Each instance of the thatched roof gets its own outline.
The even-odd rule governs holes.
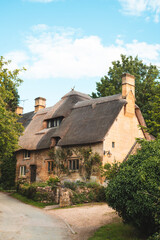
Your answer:
[[[73,90],[67,94],[56,104],[52,107],[47,108],[40,110],[36,113],[33,112],[22,115],[21,121],[24,125],[25,129],[24,135],[20,137],[19,142],[19,146],[23,149],[31,150],[42,149],[50,148],[52,138],[58,138],[60,139],[58,143],[59,146],[76,145],[94,143],[103,141],[106,134],[109,130],[122,108],[127,102],[126,100],[122,98],[121,94],[114,95],[112,96],[94,99],[91,99],[87,94],[80,93]],[[44,122],[49,119],[55,118],[57,117],[64,117],[59,127],[49,128],[44,128]]]

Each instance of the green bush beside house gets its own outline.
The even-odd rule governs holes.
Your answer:
[[[123,218],[124,222],[134,225],[135,227],[148,236],[155,234],[155,237],[149,239],[159,239],[157,237],[160,232],[160,139],[158,139],[154,141],[139,140],[141,146],[141,150],[138,150],[137,154],[129,157],[129,158],[126,162],[122,163],[116,176],[110,181],[106,190],[106,195],[107,203],[118,212],[119,215]]]

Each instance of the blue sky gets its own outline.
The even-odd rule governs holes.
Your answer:
[[[70,91],[73,86],[75,86],[75,90],[87,93],[89,94],[96,89],[96,83],[100,78],[106,74],[112,61],[119,59],[121,53],[134,56],[138,55],[146,64],[150,63],[155,64],[160,67],[160,0],[13,0],[1,0],[0,5],[1,12],[0,33],[0,55],[12,60],[10,69],[26,67],[27,71],[20,74],[24,81],[19,88],[19,92],[21,100],[28,99],[27,101],[19,103],[24,107],[24,112],[32,111],[34,108],[34,98],[40,96],[47,98],[47,106],[50,106],[57,102],[64,94]]]

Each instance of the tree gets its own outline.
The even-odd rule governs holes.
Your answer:
[[[106,195],[107,203],[116,210],[126,223],[132,224],[141,231],[149,235],[160,231],[160,167],[160,139],[152,141],[138,140],[141,145],[141,149],[137,151],[137,154],[130,156],[128,160],[120,165],[119,171],[113,179],[111,179],[106,190]]]
[[[158,86],[157,87],[157,93],[159,94],[152,96],[153,97],[149,99],[149,107],[148,112],[150,116],[150,119],[147,119],[146,122],[148,127],[148,131],[154,135],[152,136],[158,136],[160,133],[160,85]]]
[[[5,62],[2,56],[0,59],[0,163],[1,169],[3,166],[2,172],[0,173],[4,175],[0,178],[2,182],[2,179],[6,179],[7,176],[3,176],[8,173],[7,169],[5,168],[4,163],[9,164],[7,161],[13,161],[12,157],[14,152],[18,146],[18,139],[23,130],[22,124],[18,123],[18,115],[14,112],[18,102],[19,97],[18,94],[17,88],[22,81],[18,77],[19,71],[21,70],[17,69],[13,71],[8,70],[6,67],[9,62]],[[6,169],[6,171],[3,170]]]
[[[22,81],[18,76],[21,69],[16,69],[13,71],[8,70],[7,67],[7,65],[11,62],[9,61],[4,61],[4,57],[0,57],[0,95],[6,105],[5,107],[9,110],[13,111],[13,113],[16,109],[16,106],[17,108],[19,102],[18,87],[22,82]],[[24,67],[23,70],[25,70]]]
[[[140,60],[136,57],[134,58],[131,56],[128,57],[124,55],[121,55],[121,61],[116,61],[112,62],[112,67],[110,67],[107,76],[102,77],[100,81],[96,83],[96,88],[97,92],[96,93],[92,93],[92,97],[94,98],[98,97],[102,97],[116,94],[121,92],[121,85],[122,87],[121,78],[123,73],[129,73],[135,76],[135,82],[136,86],[135,90],[136,98],[136,104],[139,106],[146,121],[152,120],[151,116],[152,104],[150,105],[151,98],[153,102],[153,96],[157,96],[160,97],[160,93],[157,88],[160,84],[158,80],[160,79],[160,73],[158,69],[155,65],[147,65],[145,64]],[[155,133],[154,129],[152,132]],[[148,125],[151,126],[151,123]],[[160,124],[160,122],[157,123]]]

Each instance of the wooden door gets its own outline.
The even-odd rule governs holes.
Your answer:
[[[36,165],[30,165],[30,174],[31,172],[30,177],[30,182],[35,182],[36,180]]]

